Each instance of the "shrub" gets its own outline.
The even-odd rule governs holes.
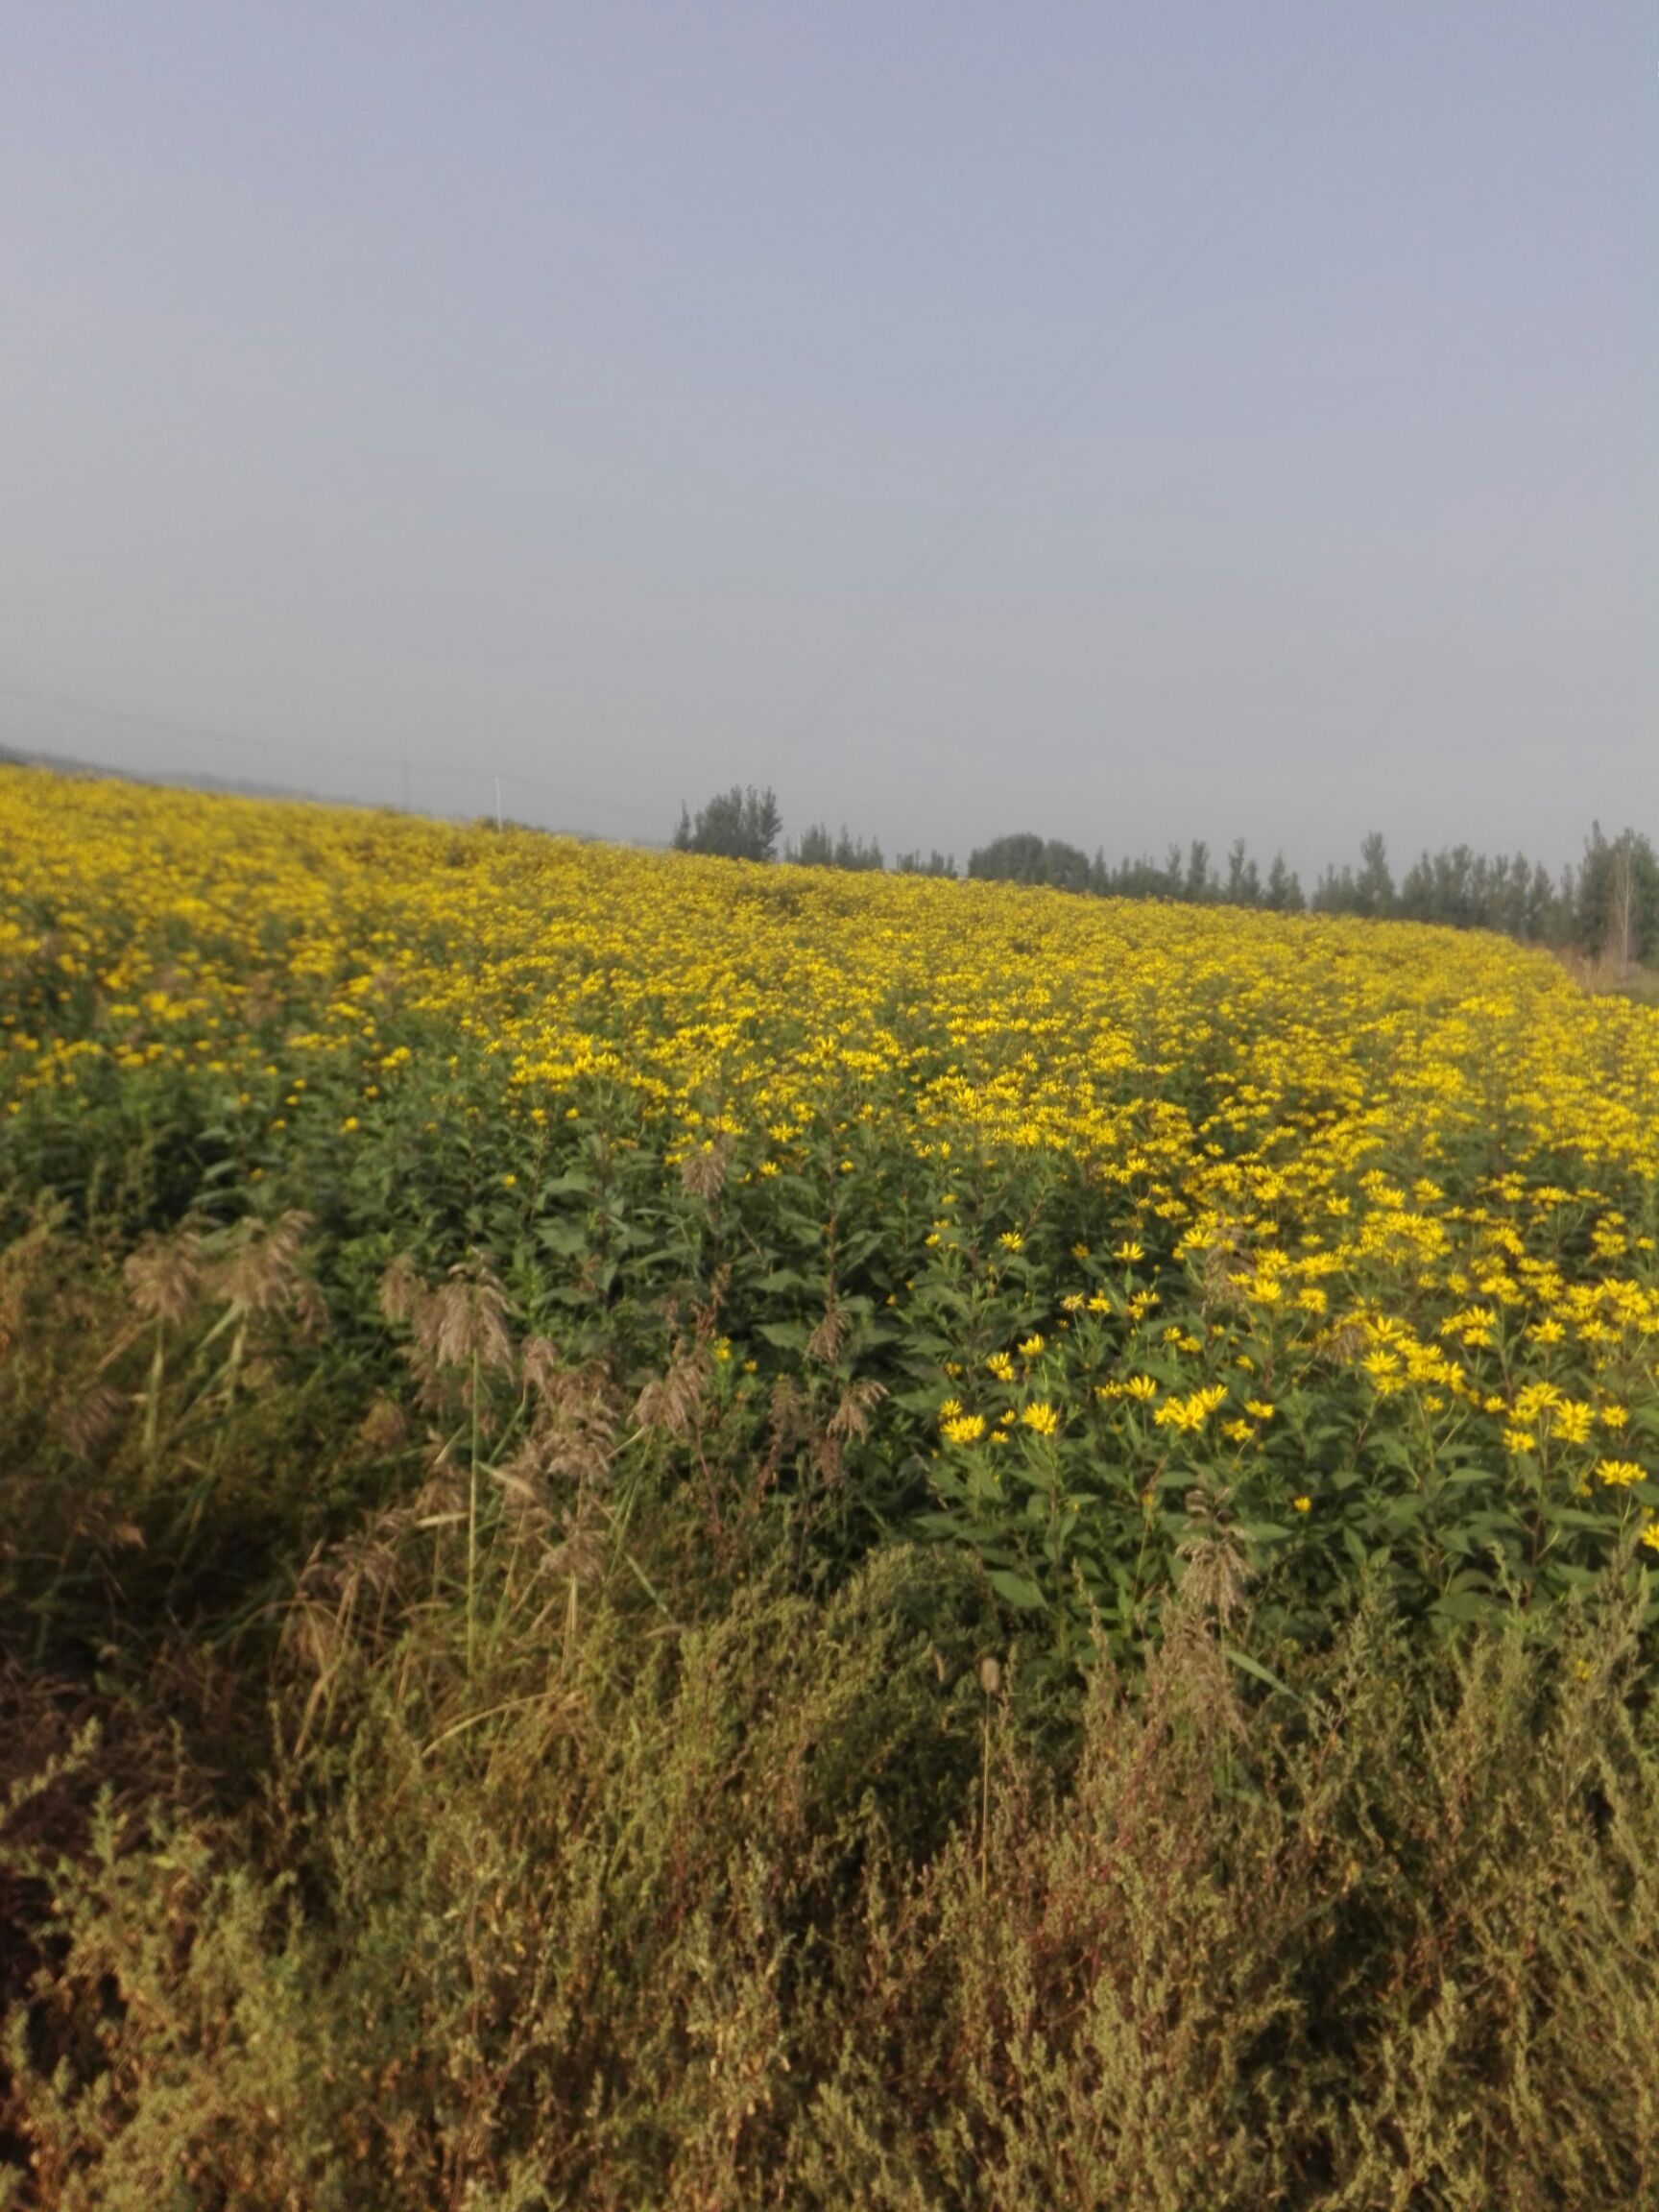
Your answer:
[[[714,796],[692,817],[685,805],[672,842],[676,850],[761,862],[774,860],[782,824],[773,791],[734,785],[728,791]]]

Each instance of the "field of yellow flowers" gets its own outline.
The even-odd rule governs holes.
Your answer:
[[[1475,934],[661,854],[316,805],[253,803],[0,768],[0,2208],[532,2212],[1017,2212],[1046,2203],[1157,2212],[1659,2203],[1659,1011],[1582,993],[1551,959]]]
[[[1201,1527],[1237,1546],[1266,1607],[1309,1623],[1358,1575],[1383,1573],[1407,1601],[1454,1622],[1518,1589],[1565,1593],[1624,1546],[1659,1543],[1659,1013],[1578,991],[1552,961],[1495,939],[1390,925],[1080,900],[1037,890],[734,864],[319,806],[256,803],[0,770],[0,1110],[12,1236],[45,1195],[133,1244],[194,1224],[225,1238],[303,1213],[339,1326],[364,1327],[372,1262],[489,1268],[514,1310],[568,1354],[638,1378],[680,1347],[786,1496],[838,1490],[841,1541],[859,1519],[969,1548],[1003,1602],[1070,1637],[1132,1637]],[[823,1411],[817,1445],[794,1449],[790,1406]]]

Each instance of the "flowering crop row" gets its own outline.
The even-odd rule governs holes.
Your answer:
[[[86,1173],[94,1131],[153,1096],[216,1133],[218,1190],[253,1211],[375,1160],[386,1190],[467,1135],[467,1228],[499,1251],[530,1241],[544,1267],[591,1255],[594,1133],[632,1155],[635,1183],[708,1188],[720,1228],[732,1390],[763,1405],[830,1307],[850,1317],[849,1361],[883,1393],[859,1449],[924,1531],[974,1545],[1004,1599],[1036,1611],[1074,1593],[1124,1630],[1177,1562],[1198,1491],[1276,1588],[1305,1606],[1374,1561],[1409,1577],[1444,1618],[1476,1612],[1505,1580],[1568,1589],[1619,1537],[1659,1545],[1659,1015],[1580,992],[1551,960],[1492,938],[1409,926],[1094,901],[997,885],[759,868],[321,807],[261,805],[0,770],[0,1098],[14,1174],[66,1184]],[[608,1284],[629,1276],[629,1225],[613,1202]]]

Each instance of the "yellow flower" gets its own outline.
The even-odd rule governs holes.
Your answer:
[[[1048,1436],[1054,1434],[1060,1427],[1060,1417],[1052,1406],[1046,1403],[1033,1403],[1024,1408],[1021,1416],[1022,1423],[1040,1435]]]
[[[1601,1459],[1594,1471],[1603,1483],[1611,1486],[1627,1487],[1647,1479],[1646,1471],[1636,1462],[1626,1460]]]
[[[1193,906],[1149,909],[1019,887],[852,876],[830,886],[788,871],[339,809],[252,803],[0,767],[0,1126],[130,1089],[134,1125],[177,1085],[198,1095],[204,1126],[229,1113],[260,1128],[266,1179],[303,1176],[328,1127],[371,1141],[379,1107],[342,1129],[335,1108],[402,1096],[416,1135],[536,1131],[549,1179],[577,1166],[577,1138],[589,1127],[644,1164],[752,1158],[750,1190],[797,1169],[842,1196],[869,1177],[898,1291],[926,1232],[956,1248],[978,1190],[995,1189],[1008,1220],[1031,1219],[1048,1170],[1086,1174],[1118,1229],[1102,1236],[1103,1286],[1060,1274],[1041,1286],[1057,1332],[1080,1296],[1115,1345],[1121,1316],[1133,1346],[1165,1323],[1194,1379],[1208,1355],[1262,1394],[1233,1412],[1262,1423],[1266,1385],[1244,1345],[1249,1317],[1273,1323],[1272,1387],[1327,1394],[1334,1358],[1357,1366],[1381,1399],[1407,1391],[1431,1456],[1483,1405],[1490,1428],[1572,1456],[1564,1486],[1637,1463],[1659,1329],[1647,1207],[1659,1166],[1659,1023],[1622,1000],[1598,998],[1498,938]],[[1084,1405],[1154,1407],[1172,1437],[1228,1419],[1226,1407],[1075,1371],[1047,1392],[1064,1434]],[[1124,1288],[1150,1274],[1151,1222],[1206,1270],[1209,1304]],[[1493,1085],[1503,1094],[1505,1166],[1481,1178],[1461,1164]],[[1189,1118],[1185,1076],[1221,1052],[1227,1067],[1212,1119]],[[979,1236],[996,1266],[1031,1246],[993,1221]],[[1035,1355],[1008,1340],[995,1403]]]
[[[960,1414],[943,1423],[943,1432],[948,1441],[962,1447],[978,1442],[985,1435],[986,1426],[984,1419],[976,1414]]]
[[[1040,1333],[1033,1333],[1029,1337],[1020,1343],[1017,1348],[1022,1358],[1028,1359],[1033,1359],[1040,1356],[1045,1349],[1046,1339]]]
[[[1014,1369],[1012,1359],[1006,1353],[998,1352],[990,1356],[986,1361],[987,1370],[997,1379],[1005,1383],[1012,1382],[1014,1376]]]
[[[1145,1374],[1138,1374],[1129,1378],[1122,1386],[1124,1394],[1139,1401],[1148,1401],[1158,1395],[1159,1385],[1155,1379]]]
[[[1276,1408],[1272,1403],[1252,1399],[1246,1401],[1246,1410],[1258,1420],[1265,1422],[1275,1417]]]
[[[1551,1411],[1562,1403],[1562,1395],[1554,1384],[1547,1381],[1540,1381],[1523,1387],[1516,1395],[1513,1409],[1517,1420],[1524,1422],[1535,1419],[1540,1415]]]
[[[1551,1417],[1551,1433],[1566,1443],[1582,1444],[1590,1439],[1594,1419],[1594,1408],[1586,1403],[1567,1400],[1553,1410]]]
[[[1184,1397],[1169,1399],[1154,1414],[1155,1425],[1174,1428],[1185,1432],[1196,1431],[1226,1399],[1226,1385],[1213,1385],[1195,1391]]]
[[[1292,1502],[1293,1510],[1299,1513],[1306,1513],[1310,1510],[1311,1501],[1310,1497],[1303,1495],[1295,1498]]]
[[[1536,1448],[1536,1435],[1530,1431],[1513,1427],[1506,1427],[1503,1432],[1504,1448],[1513,1455],[1522,1455],[1533,1452]]]

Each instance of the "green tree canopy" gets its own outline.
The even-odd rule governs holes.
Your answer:
[[[752,785],[746,789],[735,784],[727,791],[713,796],[693,817],[685,805],[672,842],[676,850],[764,862],[774,860],[782,821],[772,787],[759,792]]]

